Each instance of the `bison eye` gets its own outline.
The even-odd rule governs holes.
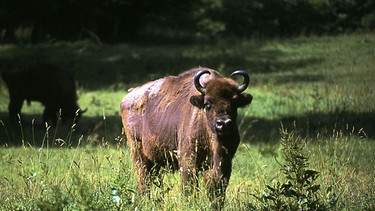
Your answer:
[[[204,107],[206,110],[210,110],[212,107],[212,105],[208,103],[206,103],[205,102]]]

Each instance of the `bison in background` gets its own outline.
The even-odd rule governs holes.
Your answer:
[[[224,77],[218,72],[211,69],[199,67],[185,72],[177,76],[171,76],[150,82],[130,90],[123,99],[120,106],[123,126],[136,170],[138,179],[138,187],[141,193],[149,193],[150,186],[157,175],[161,167],[168,166],[174,170],[179,170],[185,191],[190,193],[189,189],[195,189],[197,185],[198,171],[204,171],[204,180],[211,198],[213,208],[222,209],[224,202],[226,189],[228,185],[232,169],[232,161],[240,141],[240,137],[236,121],[238,108],[247,106],[252,102],[252,95],[244,93],[249,84],[249,75],[244,71],[240,70],[233,72],[231,76],[239,75],[243,77],[243,84],[239,85],[232,79]]]
[[[43,121],[55,124],[59,115],[60,110],[61,108],[61,118],[64,123],[68,119],[79,118],[84,111],[81,111],[77,103],[77,97],[75,83],[72,76],[58,68],[51,65],[43,64],[31,64],[15,69],[9,69],[2,72],[2,77],[7,85],[9,93],[10,101],[8,109],[9,109],[9,116],[12,122],[18,119],[17,115],[21,115],[21,110],[24,100],[29,101],[40,101],[45,107],[43,114]]]

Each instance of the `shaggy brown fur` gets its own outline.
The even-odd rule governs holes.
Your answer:
[[[147,83],[130,91],[123,99],[121,103],[121,114],[127,140],[138,175],[138,186],[141,193],[147,192],[154,178],[158,173],[160,167],[167,166],[180,171],[185,190],[196,188],[198,171],[205,171],[204,179],[213,200],[219,201],[214,207],[222,207],[226,188],[228,184],[232,169],[232,159],[240,142],[240,137],[236,123],[237,113],[237,108],[246,106],[252,102],[252,96],[241,92],[234,80],[222,76],[215,70],[200,67],[185,72],[177,76],[171,76]],[[198,92],[193,79],[195,74],[202,70],[208,70],[211,74],[204,74],[199,78],[199,82],[206,91],[203,93]]]
[[[7,83],[10,98],[9,113],[10,118],[14,121],[21,112],[21,110],[24,100],[31,101],[40,101],[45,107],[43,114],[43,121],[46,122],[50,121],[55,124],[59,110],[61,109],[61,117],[63,121],[69,118],[74,118],[79,107],[77,104],[77,100],[76,89],[73,77],[67,73],[53,66],[45,64],[31,64],[18,69],[11,69],[3,72],[2,74],[3,80]],[[77,117],[84,112],[79,112]]]

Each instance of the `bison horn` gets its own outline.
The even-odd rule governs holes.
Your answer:
[[[206,70],[202,70],[198,72],[194,75],[194,83],[195,87],[201,94],[205,94],[205,89],[200,83],[200,77],[204,74],[211,74],[210,71]]]
[[[89,108],[85,108],[85,109],[78,111],[82,114],[85,113],[88,109]]]
[[[244,80],[243,84],[238,87],[239,92],[241,92],[245,91],[249,84],[250,80],[250,78],[247,72],[243,70],[239,70],[235,71],[229,76],[232,77],[236,75],[241,75],[244,79]]]

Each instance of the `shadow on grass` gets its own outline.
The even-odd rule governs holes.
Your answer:
[[[96,145],[119,144],[123,143],[122,134],[122,125],[120,116],[106,116],[106,118],[100,117],[91,117],[83,116],[76,125],[68,124],[59,124],[56,126],[47,127],[42,121],[41,115],[34,115],[22,114],[22,124],[16,123],[13,124],[8,121],[8,114],[3,112],[0,115],[0,119],[3,124],[0,124],[0,146],[16,146],[29,145],[37,147],[42,147],[40,146],[48,147],[70,146],[74,147],[78,145]]]
[[[122,125],[120,116],[108,116],[104,119],[101,117],[83,117],[77,125],[72,128],[70,125],[60,125],[56,128],[52,127],[47,130],[45,125],[43,125],[40,116],[35,116],[35,123],[31,123],[34,117],[30,115],[23,115],[23,122],[22,127],[18,124],[13,126],[7,122],[7,113],[0,113],[0,117],[5,125],[0,125],[0,145],[17,146],[30,144],[37,147],[44,146],[58,146],[62,144],[74,146],[81,145],[109,145],[124,144],[124,139],[122,132]],[[303,136],[314,138],[318,135],[322,137],[335,135],[339,133],[344,136],[357,136],[371,138],[375,138],[375,113],[361,113],[339,112],[330,114],[320,113],[312,113],[301,116],[290,116],[272,120],[264,119],[257,119],[250,117],[240,117],[239,129],[244,143],[276,143],[280,140],[279,131],[281,124],[289,130],[297,130]]]
[[[277,119],[258,119],[250,117],[242,117],[240,125],[240,132],[242,135],[242,140],[249,143],[265,142],[266,143],[274,143],[280,141],[279,128],[282,126],[290,131],[297,130],[302,137],[308,137],[312,138],[330,136],[339,134],[345,136],[355,136],[372,139],[375,138],[375,113],[363,113],[341,112],[335,112],[333,113],[308,113],[302,116],[288,116]]]
[[[17,46],[12,48],[8,48],[0,62],[15,67],[21,64],[34,63],[46,63],[57,66],[73,74],[80,87],[89,90],[107,89],[106,88],[120,84],[138,84],[169,75],[176,75],[186,70],[199,66],[204,66],[220,70],[223,74],[227,76],[236,69],[243,69],[247,71],[251,74],[256,73],[261,73],[265,74],[275,72],[291,71],[321,62],[322,58],[306,58],[287,60],[279,59],[289,54],[280,50],[270,49],[268,50],[262,49],[264,42],[260,41],[255,41],[247,43],[239,41],[222,41],[217,43],[182,45],[145,45],[137,44],[97,45],[87,42],[38,44],[30,47]]]

